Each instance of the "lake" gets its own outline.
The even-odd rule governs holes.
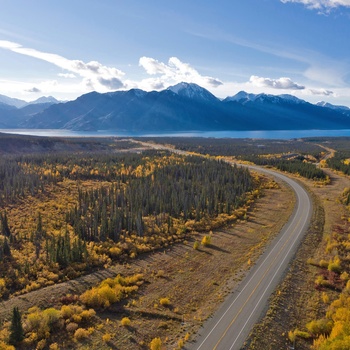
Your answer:
[[[202,132],[196,131],[168,133],[130,133],[106,130],[94,131],[77,131],[58,129],[0,129],[0,132],[14,134],[38,136],[63,137],[143,137],[190,137],[223,138],[243,138],[266,139],[287,139],[311,137],[331,137],[350,136],[350,129],[334,130],[288,130],[256,131],[208,131]]]

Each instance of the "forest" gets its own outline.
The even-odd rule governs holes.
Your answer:
[[[146,151],[141,154],[130,153],[118,154],[42,154],[5,157],[1,159],[0,172],[1,183],[0,196],[2,209],[0,217],[1,221],[0,259],[3,285],[1,291],[2,297],[35,289],[45,285],[78,275],[116,259],[122,259],[155,249],[183,238],[192,230],[204,230],[218,222],[224,223],[243,214],[238,209],[244,206],[258,185],[246,169],[233,166],[221,161],[192,156],[187,157],[154,151]],[[61,189],[53,208],[48,207],[18,216],[18,209],[25,203],[31,203],[33,199],[47,197],[56,191],[57,187]]]
[[[184,155],[163,150],[152,150],[129,139],[76,139],[28,137],[0,135],[0,302],[10,302],[14,298],[50,287],[117,266],[122,270],[117,276],[107,278],[78,294],[62,294],[52,307],[43,308],[36,305],[27,310],[12,309],[11,317],[0,321],[0,349],[56,349],[89,347],[93,338],[93,348],[108,349],[120,341],[114,333],[115,326],[121,334],[138,337],[137,349],[160,349],[171,329],[170,325],[181,324],[181,317],[190,311],[182,311],[174,304],[175,298],[182,290],[177,287],[176,292],[165,294],[153,303],[153,310],[142,311],[147,317],[137,321],[131,310],[143,304],[143,297],[136,297],[146,286],[161,281],[171,281],[168,270],[151,271],[135,268],[149,254],[159,251],[165,253],[172,246],[191,246],[191,255],[185,254],[182,259],[190,261],[192,255],[208,254],[208,262],[213,250],[227,252],[215,246],[215,230],[221,227],[224,231],[234,223],[248,223],[256,201],[264,197],[266,190],[280,191],[279,185],[239,165],[246,162],[270,167],[302,177],[321,188],[330,184],[329,173],[323,170],[323,165],[348,175],[350,154],[348,150],[349,141],[344,139],[268,140],[248,140],[180,138],[147,138],[139,140],[162,144],[188,151],[190,155]],[[310,265],[327,269],[315,282],[316,290],[325,294],[327,288],[346,294],[349,287],[344,269],[348,244],[345,238],[335,232],[326,245],[327,261],[310,259]],[[309,339],[314,338],[320,349],[330,341],[320,333],[333,334],[333,322],[318,321],[307,325],[305,333],[292,329],[288,335],[290,339],[308,334]],[[158,325],[146,336],[134,336],[137,322],[152,321],[155,316]],[[257,249],[254,245],[246,251],[237,246],[245,266],[251,266],[250,253]],[[183,331],[174,349],[181,349],[192,333]],[[342,205],[349,207],[349,189],[345,188],[340,197]],[[338,305],[346,305],[342,293],[338,303],[331,304],[330,317],[337,312]],[[336,149],[334,156],[322,160],[328,149]],[[198,302],[191,299],[191,311],[197,312]],[[219,284],[215,280],[207,282],[208,287],[216,288]],[[256,244],[260,247],[269,240],[264,238]],[[113,313],[113,321],[102,321]],[[243,237],[254,232],[249,227]],[[194,260],[189,272],[196,267]],[[268,223],[260,229],[269,229]],[[196,283],[196,277],[191,277],[192,283]],[[180,269],[176,275],[185,273]]]

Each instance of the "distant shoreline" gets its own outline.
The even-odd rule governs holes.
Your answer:
[[[143,133],[121,132],[108,130],[90,131],[76,131],[61,129],[0,129],[0,133],[38,136],[49,137],[193,137],[216,138],[243,138],[266,139],[290,139],[310,137],[350,137],[350,129],[330,130],[275,130],[245,131],[199,131],[177,132],[147,132]]]

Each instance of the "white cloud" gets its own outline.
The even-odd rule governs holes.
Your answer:
[[[150,57],[141,57],[139,61],[139,65],[144,68],[149,75],[158,75],[154,78],[149,78],[142,81],[140,83],[141,88],[150,89],[148,87],[158,90],[170,85],[182,82],[192,82],[207,88],[211,88],[219,86],[223,84],[220,80],[209,76],[203,76],[195,69],[188,64],[183,62],[176,57],[171,57],[166,64]]]
[[[0,48],[45,61],[59,67],[62,71],[58,73],[59,80],[36,79],[36,81],[0,80],[0,93],[24,99],[34,99],[38,93],[53,95],[60,99],[73,99],[88,91],[95,90],[102,92],[122,89],[139,88],[147,91],[154,90],[161,90],[183,81],[195,83],[209,90],[215,95],[222,98],[233,95],[241,90],[254,93],[264,92],[274,94],[280,90],[287,91],[302,98],[304,96],[311,101],[318,96],[326,96],[339,104],[347,104],[350,96],[350,91],[344,81],[344,74],[348,72],[347,65],[339,63],[325,65],[322,59],[317,59],[317,65],[310,64],[303,74],[311,86],[304,86],[288,77],[283,77],[275,79],[252,75],[249,80],[241,77],[242,82],[228,81],[223,82],[214,77],[203,75],[189,64],[183,62],[176,57],[172,57],[165,63],[149,57],[141,57],[138,65],[144,69],[147,76],[142,79],[126,79],[123,72],[116,68],[105,66],[97,61],[85,62],[81,60],[70,60],[59,55],[38,51],[13,42],[0,40]],[[324,89],[330,87],[333,91]]]
[[[26,92],[35,93],[39,93],[42,91],[40,89],[36,87],[32,87],[32,88],[26,90]]]
[[[307,93],[308,92],[312,95],[316,95],[329,96],[333,96],[334,94],[334,92],[330,90],[322,89],[313,89],[309,88],[311,89],[307,89]]]
[[[0,48],[1,48],[24,55],[39,59],[53,64],[69,72],[68,74],[76,74],[82,78],[85,85],[97,90],[105,90],[116,89],[124,87],[124,84],[121,79],[124,75],[124,73],[116,68],[112,67],[107,67],[96,61],[92,61],[86,63],[80,60],[70,60],[59,55],[43,52],[30,48],[26,48],[19,44],[13,42],[0,40]]]
[[[314,9],[322,11],[328,11],[334,9],[338,7],[350,7],[350,0],[279,0],[283,3],[287,3],[290,2],[295,3],[299,3],[304,4],[307,8],[312,9]]]
[[[82,85],[89,90],[105,91],[116,90],[124,88],[136,87],[148,90],[159,90],[165,88],[170,85],[178,83],[183,81],[196,83],[207,88],[212,88],[222,85],[221,81],[213,77],[201,75],[197,70],[175,57],[171,57],[167,63],[160,62],[155,59],[148,57],[141,57],[138,64],[145,69],[146,73],[154,77],[144,79],[140,81],[132,81],[124,80],[124,73],[120,70],[116,68],[106,66],[96,61],[85,62],[81,60],[71,60],[56,54],[39,51],[35,49],[25,47],[15,42],[0,40],[0,48],[48,62],[55,65],[65,71],[58,74],[59,77],[66,78],[82,78]]]
[[[68,78],[73,79],[71,78],[76,78],[76,75],[72,73],[59,73],[58,75],[59,77]]]
[[[282,77],[278,79],[275,79],[260,77],[253,75],[250,78],[250,83],[258,87],[265,87],[277,89],[301,90],[305,89],[305,86],[297,84],[287,77]]]
[[[311,96],[313,95],[330,96],[334,96],[334,92],[323,88],[308,88],[304,86],[292,81],[291,79],[286,77],[282,77],[278,79],[274,79],[255,76],[254,75],[250,77],[249,83],[251,86],[263,89],[280,89],[284,90],[285,89],[294,91],[294,93],[298,91],[302,92],[305,95]]]

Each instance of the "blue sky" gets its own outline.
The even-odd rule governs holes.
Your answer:
[[[336,104],[350,105],[350,0],[215,0],[170,1],[158,0],[102,0],[62,0],[58,1],[36,0],[0,0],[0,94],[32,101],[42,95],[51,95],[60,99],[73,99],[84,93],[94,90],[102,92],[139,88],[146,90],[160,90],[182,81],[193,82],[205,87],[218,97],[232,96],[241,90],[254,93],[291,94],[312,102],[323,100]]]

